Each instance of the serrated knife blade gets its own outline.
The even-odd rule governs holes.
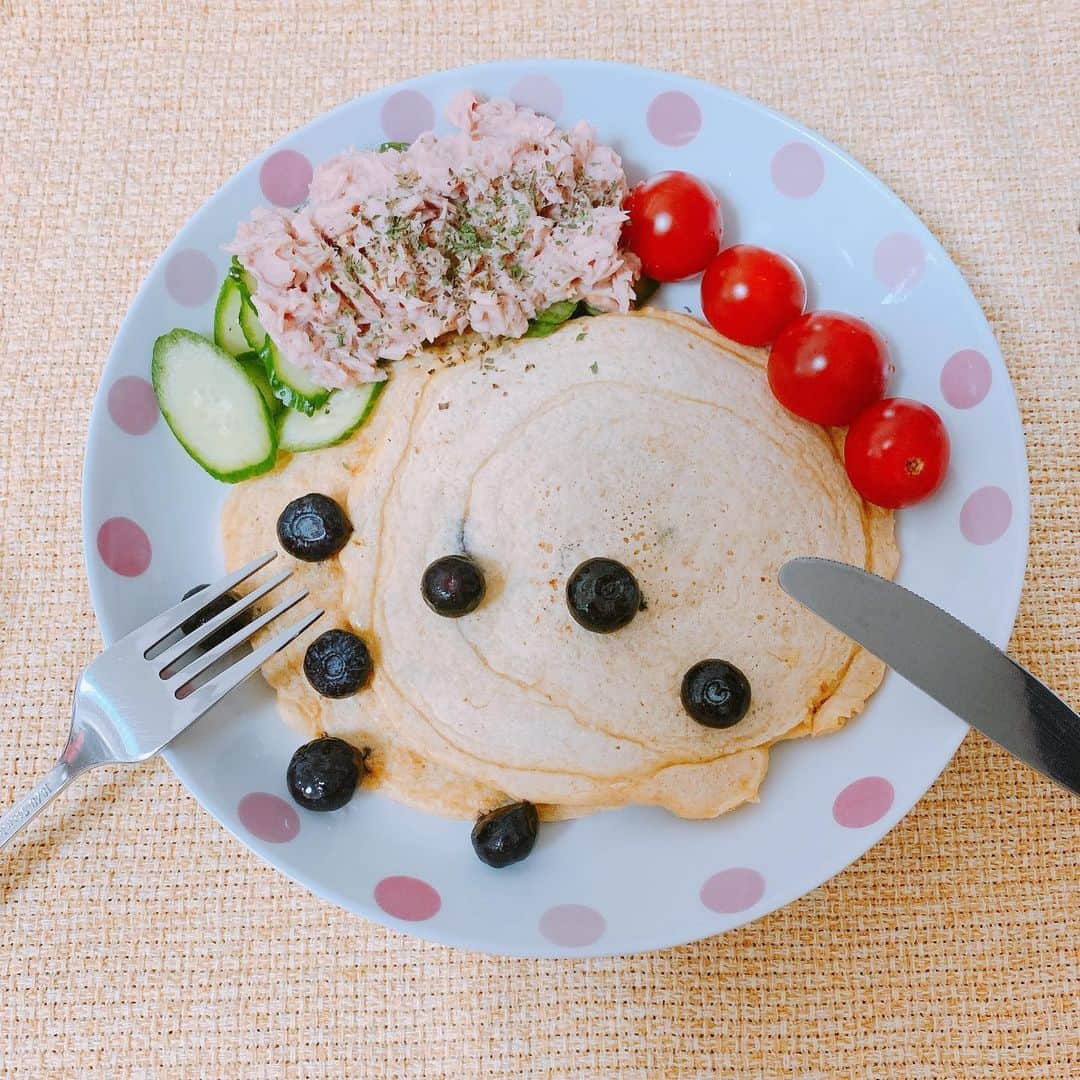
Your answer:
[[[818,558],[798,558],[785,563],[779,574],[780,585],[788,594],[890,666],[893,670],[1015,756],[1073,793],[1080,796],[1080,717],[1043,683],[968,626],[930,602],[895,583],[849,565]]]

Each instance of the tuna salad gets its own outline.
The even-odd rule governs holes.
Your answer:
[[[505,100],[482,101],[468,91],[453,101],[446,114],[458,131],[442,136],[425,132],[409,147],[343,153],[315,168],[308,201],[298,209],[258,208],[240,225],[229,249],[249,272],[251,298],[266,332],[286,359],[324,387],[345,388],[386,378],[377,361],[400,359],[449,334],[473,332],[494,337],[521,337],[534,319],[558,303],[582,301],[595,311],[629,311],[640,264],[637,256],[619,246],[627,215],[621,207],[629,190],[620,158],[612,148],[598,142],[591,126],[583,121],[567,132],[546,117]]]

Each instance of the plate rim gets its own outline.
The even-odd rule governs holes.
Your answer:
[[[1006,374],[1010,423],[1021,453],[1022,483],[1013,504],[1013,525],[1020,554],[999,590],[1006,602],[1000,630],[987,635],[996,646],[1006,648],[1018,617],[1030,552],[1031,484],[1028,451],[1016,387],[985,312],[971,285],[929,226],[888,184],[846,150],[789,115],[728,88],[697,77],[653,67],[613,61],[537,56],[529,56],[433,70],[404,80],[386,83],[354,96],[292,128],[279,139],[254,154],[193,210],[149,267],[119,323],[101,368],[87,427],[83,453],[80,507],[83,561],[92,606],[101,637],[107,646],[120,636],[103,612],[99,571],[94,565],[95,536],[90,521],[90,462],[97,445],[108,393],[105,374],[119,338],[126,332],[156,272],[181,246],[181,237],[197,214],[247,179],[269,155],[315,123],[331,122],[359,104],[390,92],[416,88],[437,77],[496,74],[554,68],[666,80],[672,89],[697,88],[777,119],[854,170],[882,196],[899,204],[918,221],[932,250],[956,270],[972,298],[983,328]],[[450,947],[488,955],[555,959],[638,955],[710,939],[755,922],[806,897],[861,859],[904,819],[937,782],[970,729],[965,723],[952,742],[950,751],[919,794],[893,803],[900,812],[861,830],[865,845],[854,858],[816,860],[815,883],[786,898],[754,907],[750,913],[707,935],[664,933],[659,926],[653,935],[638,935],[635,946],[606,941],[606,934],[591,945],[579,947],[549,945],[540,938],[519,948],[501,946],[489,947],[454,932],[443,932],[437,921],[403,923],[371,903],[360,907],[356,899],[304,873],[289,869],[212,807],[206,788],[168,746],[161,755],[187,792],[227,832],[277,872],[321,898],[397,933]]]

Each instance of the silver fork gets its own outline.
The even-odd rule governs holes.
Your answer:
[[[306,597],[307,589],[294,594],[209,649],[192,653],[198,645],[287,580],[292,571],[282,572],[239,599],[204,624],[150,657],[153,650],[181,628],[181,624],[204,611],[208,605],[270,563],[277,556],[270,552],[155,617],[108,648],[85,669],[76,685],[69,738],[58,762],[36,786],[0,817],[0,848],[78,775],[101,764],[141,762],[155,755],[232,690],[256,672],[264,662],[295,639],[324,613],[321,609],[307,615],[193,689],[189,683]]]

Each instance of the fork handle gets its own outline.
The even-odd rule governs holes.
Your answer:
[[[77,774],[67,762],[60,761],[28,792],[0,817],[0,849],[49,802],[65,788]]]

